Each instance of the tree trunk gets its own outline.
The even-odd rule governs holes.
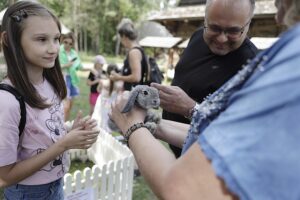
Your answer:
[[[77,17],[78,9],[80,4],[80,0],[76,0],[74,1],[73,2],[73,13],[72,11],[73,18],[72,16],[74,26],[74,30],[75,42],[74,47],[77,52],[78,50],[78,21]]]
[[[87,52],[88,46],[87,32],[86,28],[85,30],[84,28],[84,51]]]
[[[15,0],[9,0],[9,5],[13,5],[15,2]]]

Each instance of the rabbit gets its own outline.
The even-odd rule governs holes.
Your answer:
[[[160,122],[161,118],[159,114],[157,113],[151,112],[150,109],[158,109],[160,104],[159,93],[157,89],[153,87],[151,87],[147,85],[137,85],[131,90],[129,98],[126,104],[121,112],[126,113],[130,111],[133,107],[135,105],[147,110],[147,113],[144,122],[145,125],[153,135],[155,131],[158,123]],[[119,127],[118,129],[116,125],[110,118],[108,121],[108,125],[111,130],[118,132],[120,132]]]

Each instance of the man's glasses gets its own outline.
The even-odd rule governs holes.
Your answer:
[[[230,39],[236,39],[240,38],[242,34],[243,34],[246,27],[246,26],[250,24],[251,20],[249,20],[245,25],[241,27],[237,27],[223,28],[217,25],[209,24],[207,24],[204,28],[207,34],[212,35],[210,36],[215,36],[219,35],[223,33]]]
[[[64,41],[62,42],[66,45],[68,45],[72,46],[72,43],[67,42],[69,41]]]

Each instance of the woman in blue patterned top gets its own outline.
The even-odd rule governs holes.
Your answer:
[[[163,120],[153,136],[142,124],[145,114],[143,110],[136,108],[125,114],[119,113],[128,96],[127,92],[113,103],[111,117],[122,130],[137,161],[140,170],[152,189],[159,198],[164,199],[263,199],[284,199],[295,200],[300,199],[299,181],[300,177],[300,125],[299,121],[300,105],[300,47],[300,25],[296,25],[300,20],[300,0],[276,0],[275,4],[278,8],[277,19],[279,23],[283,22],[291,28],[269,49],[261,53],[217,91],[205,99],[206,100],[195,108],[190,126],[185,126],[179,123]],[[184,148],[182,156],[177,160],[155,137]],[[160,95],[169,95],[160,91]]]

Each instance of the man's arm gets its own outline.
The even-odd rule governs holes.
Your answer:
[[[155,135],[154,135],[156,138],[173,145],[178,147],[181,148],[184,142],[186,137],[187,137],[187,133],[190,126],[187,124],[177,122],[169,120],[164,120],[163,118],[160,123],[156,130]]]

